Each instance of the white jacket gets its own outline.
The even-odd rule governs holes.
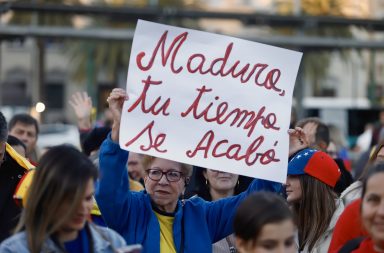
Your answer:
[[[361,198],[362,190],[362,182],[360,181],[356,181],[353,183],[348,187],[341,193],[340,198],[343,202],[344,206],[346,206],[353,201],[359,198]]]

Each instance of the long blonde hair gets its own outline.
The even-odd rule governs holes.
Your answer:
[[[51,149],[44,154],[40,161],[28,193],[26,205],[16,230],[17,231],[25,230],[27,238],[28,247],[31,253],[39,253],[42,249],[45,240],[52,236],[72,217],[83,198],[87,183],[90,179],[97,180],[97,170],[90,160],[84,154],[72,147],[64,145],[60,145]]]

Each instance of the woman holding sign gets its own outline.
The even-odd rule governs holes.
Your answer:
[[[234,197],[226,198],[212,202],[207,202],[198,197],[187,200],[180,200],[188,183],[191,171],[190,166],[174,161],[153,157],[147,158],[146,173],[144,180],[146,190],[141,192],[129,192],[128,175],[125,166],[129,153],[118,146],[120,120],[124,101],[129,98],[123,89],[114,89],[107,100],[114,120],[111,134],[102,145],[100,153],[100,162],[101,178],[96,197],[97,201],[107,225],[120,233],[126,240],[130,244],[138,243],[143,245],[144,252],[156,253],[161,252],[176,252],[195,253],[212,252],[212,243],[219,241],[233,232],[232,223],[236,208],[244,198],[252,192],[262,190],[280,192],[280,184],[268,181],[255,179],[246,191]]]

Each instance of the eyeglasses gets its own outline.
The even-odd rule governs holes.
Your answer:
[[[160,181],[163,176],[164,174],[169,182],[176,182],[180,180],[183,176],[183,173],[179,171],[171,170],[164,172],[159,168],[155,168],[151,169],[148,169],[147,171],[148,177],[152,180],[156,181]]]

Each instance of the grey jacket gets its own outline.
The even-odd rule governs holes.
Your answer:
[[[98,226],[91,224],[93,225],[89,225],[94,244],[94,253],[115,253],[118,248],[125,247],[126,243],[122,237],[114,231],[110,229]],[[28,253],[30,252],[28,248],[26,232],[23,231],[12,236],[7,239],[0,244],[0,253]],[[47,239],[43,245],[41,253],[58,253],[63,252],[51,239]]]

